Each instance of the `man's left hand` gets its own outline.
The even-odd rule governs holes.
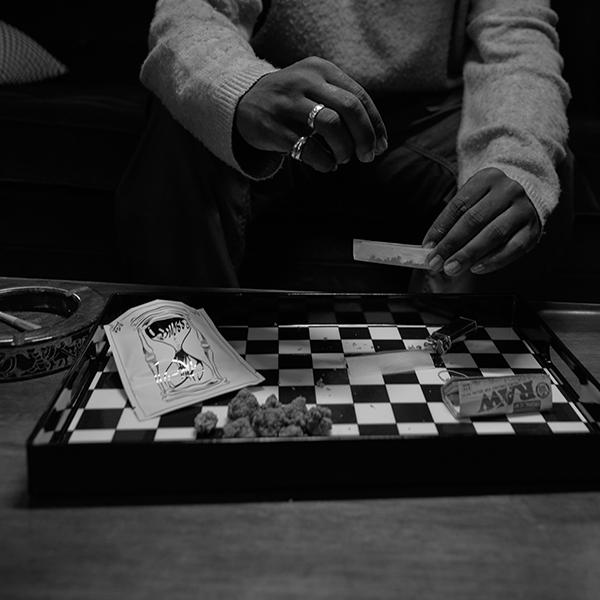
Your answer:
[[[532,249],[539,239],[541,225],[536,211],[521,185],[496,168],[487,168],[478,172],[469,179],[449,202],[426,233],[423,244],[433,247],[429,263],[435,273],[443,269],[444,273],[452,277],[460,275],[468,271],[478,274],[493,272],[511,263]]]

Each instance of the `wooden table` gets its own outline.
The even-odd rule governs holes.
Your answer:
[[[600,598],[600,492],[392,498],[387,499],[132,506],[30,507],[26,491],[25,441],[63,376],[59,374],[25,382],[0,385],[0,598],[78,599],[139,598],[418,598]],[[600,371],[600,310],[593,307],[553,306],[539,307],[568,345],[598,378]],[[117,287],[98,283],[96,289],[106,292]],[[534,447],[530,459],[536,460]]]

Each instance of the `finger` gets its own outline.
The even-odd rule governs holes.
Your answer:
[[[478,261],[471,269],[472,272],[479,275],[492,272],[500,269],[510,264],[531,250],[536,245],[535,236],[530,233],[527,228],[523,228],[513,235],[504,246],[497,250],[486,255]]]
[[[273,131],[272,136],[273,140],[272,147],[268,149],[284,154],[291,154],[292,149],[301,136],[302,134],[289,127],[287,127],[282,124],[277,124]]]
[[[326,76],[328,81],[332,84],[342,88],[349,92],[358,98],[364,106],[375,133],[375,146],[372,151],[379,154],[387,148],[387,133],[385,125],[381,116],[375,104],[370,96],[362,86],[339,68],[332,64],[332,69]]]
[[[496,190],[492,190],[480,200],[463,213],[446,234],[437,244],[433,250],[431,256],[430,264],[434,270],[440,270],[444,261],[453,255],[463,247],[497,217],[507,209],[507,203]],[[436,262],[435,256],[440,257]]]
[[[322,140],[328,147],[334,155],[337,164],[348,163],[354,154],[354,141],[350,133],[337,112],[324,106],[318,113],[314,119],[313,124],[313,131],[321,136]],[[305,129],[308,125],[308,116],[317,104],[315,101],[306,98],[301,102],[295,103],[292,118],[288,118],[286,122],[289,126],[299,130]]]
[[[423,240],[423,245],[434,245],[444,238],[460,217],[479,201],[491,189],[491,185],[486,178],[482,177],[478,173],[472,177],[461,187],[435,220],[427,232]]]
[[[350,133],[353,140],[356,156],[363,162],[369,162],[373,160],[375,155],[375,132],[365,107],[358,97],[346,90],[325,82],[315,94],[314,100],[337,112],[346,127]]]
[[[300,157],[300,161],[306,164],[319,172],[325,173],[335,170],[337,167],[337,163],[332,153],[315,137],[310,137],[304,145]]]
[[[348,163],[354,153],[354,144],[352,136],[340,117],[337,112],[326,107],[321,110],[317,115],[314,122],[314,131],[322,137],[330,148],[338,164]]]
[[[517,210],[511,207],[496,218],[467,243],[456,252],[448,257],[444,263],[443,269],[445,274],[451,276],[457,276],[469,269],[492,251],[505,247],[509,240],[519,231],[523,228],[525,224]]]

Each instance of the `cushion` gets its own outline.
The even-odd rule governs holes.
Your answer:
[[[28,83],[56,77],[65,73],[68,69],[36,42],[19,30],[0,20],[0,84]]]

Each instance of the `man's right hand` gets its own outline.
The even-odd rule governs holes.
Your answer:
[[[305,145],[301,157],[302,161],[320,172],[328,172],[349,161],[355,155],[361,162],[369,162],[387,148],[387,136],[385,126],[378,111],[369,95],[360,85],[331,62],[317,57],[310,57],[297,62],[281,70],[265,75],[254,84],[239,101],[235,116],[235,126],[239,134],[246,143],[259,150],[283,153],[289,153],[298,138],[309,133],[307,122],[308,115],[316,104],[322,104],[326,107],[319,112],[314,122],[314,130],[317,135],[310,138]]]

